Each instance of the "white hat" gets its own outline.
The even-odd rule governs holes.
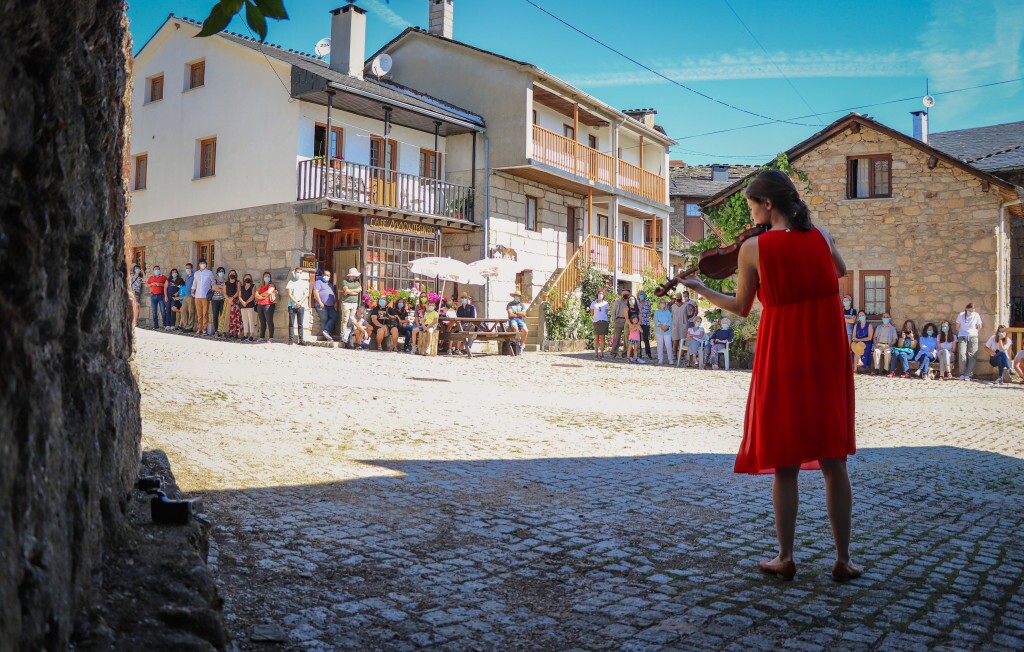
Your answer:
[[[360,276],[360,272],[354,267],[353,267],[348,270],[347,275],[348,276],[356,276],[356,277]]]

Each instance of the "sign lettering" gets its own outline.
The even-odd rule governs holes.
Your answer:
[[[304,270],[312,271],[316,271],[318,266],[315,254],[302,254],[300,261],[299,267]]]
[[[368,217],[366,220],[366,225],[368,229],[412,235],[430,238],[436,238],[438,230],[436,227],[425,224],[401,220],[393,218],[377,217]]]

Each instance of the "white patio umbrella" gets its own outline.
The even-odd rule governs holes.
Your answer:
[[[443,284],[449,281],[454,283],[474,285],[484,285],[484,278],[479,274],[470,268],[466,263],[446,257],[426,257],[417,259],[409,263],[409,268],[412,273],[419,275],[438,278],[442,280]],[[442,296],[444,292],[444,285],[442,285]]]
[[[515,260],[500,258],[486,258],[471,263],[467,266],[472,270],[476,272],[481,276],[487,279],[495,278],[499,279],[514,279],[515,275],[527,268],[525,264]]]

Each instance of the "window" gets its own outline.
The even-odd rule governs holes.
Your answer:
[[[419,163],[419,176],[424,178],[437,179],[441,179],[441,153],[430,150],[421,149]]]
[[[563,135],[567,138],[571,140],[575,140],[575,130],[573,126],[567,124],[563,124]]]
[[[192,89],[203,86],[205,81],[205,60],[189,64],[188,69],[188,78],[187,89]]]
[[[850,295],[852,299],[853,291],[853,271],[848,271],[846,275],[838,278],[838,288],[840,296]]]
[[[409,263],[419,258],[438,256],[438,239],[434,237],[424,237],[366,230],[366,258],[363,271],[364,290],[374,289],[380,291],[389,288],[410,288],[414,282],[419,282],[421,290],[427,291],[436,289],[433,279],[429,279],[413,274],[409,269]]]
[[[332,242],[332,235],[329,231],[318,229],[313,229],[313,251],[316,258],[319,270],[328,270],[333,271],[333,250],[331,246]]]
[[[597,234],[602,237],[609,237],[609,219],[607,215],[598,215]]]
[[[532,123],[535,125],[539,125],[538,114],[537,110],[533,109],[535,110],[532,110]]]
[[[847,199],[891,197],[891,155],[879,155],[879,156],[847,158],[848,174]]]
[[[685,208],[685,216],[690,217],[699,217],[703,214],[699,205],[700,204],[692,203],[686,203]]]
[[[588,146],[592,149],[597,150],[599,145],[597,136],[589,133],[588,138]]]
[[[146,103],[154,102],[163,99],[164,77],[162,73],[147,80],[148,90]]]
[[[133,190],[142,190],[146,188],[147,182],[147,178],[148,154],[142,154],[135,157],[134,185]]]
[[[328,155],[328,149],[326,140],[327,126],[323,123],[316,123],[314,130],[314,146],[313,153],[314,157],[323,157]],[[330,148],[329,154],[332,159],[343,159],[343,131],[341,127],[331,126]]]
[[[215,246],[214,241],[204,241],[200,242],[196,242],[197,262],[200,260],[205,260],[207,264],[207,269],[215,269]]]
[[[630,239],[631,231],[631,223],[624,221],[621,224],[621,240],[624,242],[631,242],[631,237]]]
[[[862,308],[871,319],[878,319],[882,313],[890,312],[890,271],[864,271],[860,273],[861,283],[861,300],[863,304]]]
[[[199,152],[199,177],[202,178],[214,176],[216,167],[216,138],[211,138],[200,141]]]
[[[146,247],[136,247],[132,249],[132,260],[133,264],[138,265],[140,269],[145,270],[146,254]]]
[[[539,230],[538,209],[538,200],[536,197],[526,196],[526,228],[529,230],[535,231]]]

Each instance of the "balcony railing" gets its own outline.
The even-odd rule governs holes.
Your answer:
[[[541,162],[599,183],[611,186],[613,182],[614,161],[613,157],[537,125],[533,125],[533,158]],[[666,203],[665,188],[665,179],[661,176],[619,159],[619,174],[614,186],[660,203]]]
[[[359,204],[375,208],[384,208],[470,222],[474,221],[474,196],[472,188],[437,180],[341,160],[331,160],[329,164],[324,158],[299,160],[297,200],[327,198]]]
[[[551,284],[546,299],[554,310],[559,309],[567,297],[580,288],[583,268],[589,266],[610,273],[615,265],[621,274],[642,275],[660,279],[666,275],[659,252],[653,249],[623,242],[617,242],[609,238],[591,234],[586,237],[581,245],[562,271]],[[613,260],[612,251],[616,254]]]

